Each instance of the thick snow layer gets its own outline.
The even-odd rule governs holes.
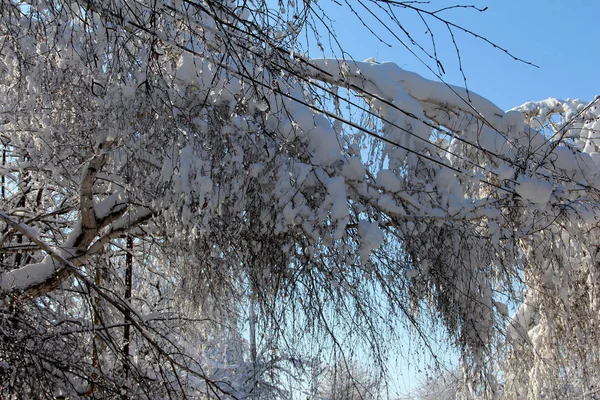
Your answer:
[[[310,60],[317,69],[316,74],[322,71],[330,75],[331,79],[335,81],[339,79],[348,80],[356,84],[366,80],[374,84],[380,93],[387,99],[394,99],[397,92],[396,88],[399,83],[411,97],[419,101],[435,103],[466,111],[470,113],[474,111],[485,117],[489,121],[495,121],[504,115],[504,111],[488,100],[472,92],[468,92],[463,88],[427,79],[413,72],[406,71],[394,63],[386,62],[379,64],[354,61],[349,62],[327,59],[315,59]]]
[[[313,163],[321,165],[329,165],[342,158],[341,150],[338,141],[336,133],[327,119],[321,115],[315,115],[314,120],[315,128],[308,130],[309,147],[313,155]]]
[[[503,180],[512,179],[515,173],[515,169],[505,163],[501,163],[500,166],[493,170],[493,172],[497,175],[500,180]]]
[[[12,290],[23,290],[36,285],[47,281],[49,277],[53,275],[58,270],[59,266],[50,256],[46,256],[41,263],[31,264],[24,267],[3,273],[0,277],[0,292],[6,292]]]
[[[517,184],[515,188],[516,193],[524,200],[528,201],[535,204],[543,204],[548,203],[553,190],[552,186],[549,182],[540,180],[538,179],[521,175],[517,180]]]
[[[401,190],[401,182],[396,176],[394,172],[389,170],[381,170],[378,172],[377,179],[378,182],[386,191],[394,193]]]
[[[352,157],[347,160],[347,162],[344,167],[344,175],[346,179],[353,181],[362,181],[365,180],[366,170],[361,161],[359,157]]]
[[[37,244],[48,254],[40,263],[29,264],[16,269],[4,272],[0,276],[0,292],[6,292],[14,290],[23,290],[48,281],[63,266],[49,254],[51,253],[66,262],[64,257],[68,257],[73,250],[72,246],[81,233],[81,227],[78,223],[69,235],[62,248],[56,250],[50,247],[40,240],[38,231],[21,223],[17,223],[11,220],[8,215],[0,210],[0,216],[6,221],[17,227],[28,239]]]
[[[502,154],[504,149],[507,147],[507,142],[503,135],[486,125],[482,127],[479,135],[478,140],[479,145],[484,149],[492,152],[496,154]]]
[[[371,252],[376,249],[382,244],[384,237],[382,232],[379,226],[376,222],[371,222],[364,220],[359,222],[358,228],[359,234],[361,238],[361,246],[359,250],[359,253],[362,263],[365,263],[368,259]]]
[[[339,177],[331,178],[327,184],[327,192],[331,199],[332,204],[331,211],[331,215],[332,219],[337,220],[344,219],[348,217],[349,213],[346,194],[346,187],[343,178]]]
[[[573,151],[569,148],[565,146],[557,146],[553,151],[550,158],[556,168],[563,170],[568,173],[576,172],[579,168],[576,157]]]

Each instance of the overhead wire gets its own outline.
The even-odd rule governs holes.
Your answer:
[[[394,32],[390,29],[388,25],[362,2],[362,0],[358,0],[368,13],[372,15],[382,26],[392,34],[397,41],[423,64],[428,69],[449,89],[457,96],[471,109],[475,112],[478,118],[495,131],[502,134],[505,139],[510,142],[508,135],[500,131],[482,114],[471,104],[470,99],[463,98],[451,85],[446,82],[440,74],[436,72],[412,49]],[[444,10],[443,8],[432,13],[421,8],[417,8],[404,2],[399,2],[387,0],[369,0],[375,3],[381,8],[377,3],[381,2],[395,5],[414,10],[418,13],[422,12],[431,16],[437,19],[446,25],[450,31],[456,50],[458,50],[451,27],[461,30],[481,40],[504,52],[515,60],[539,68],[537,65],[522,59],[513,55],[506,49],[475,33],[465,28],[451,22],[436,15],[436,13]],[[519,165],[513,160],[501,156],[472,142],[470,142],[459,136],[455,136],[456,139],[468,144],[489,155],[508,163],[513,167],[522,168],[523,166]],[[565,177],[569,182],[588,189],[597,189],[569,177]],[[404,33],[414,42],[409,33],[403,28],[398,20],[388,13],[388,16],[393,19]],[[431,55],[421,46],[415,42],[420,49],[431,58],[439,62],[436,58]],[[351,10],[365,27],[366,24],[359,15],[352,7]],[[575,121],[575,116],[562,127],[564,129]],[[532,171],[534,175],[539,175],[545,178],[547,176],[539,174],[537,170]],[[464,73],[461,64],[460,69],[464,78]],[[539,150],[544,145],[540,145],[535,151]],[[485,10],[472,7],[480,11]],[[588,104],[587,109],[593,104]],[[459,53],[459,64],[461,62]],[[554,149],[558,143],[551,148]],[[469,91],[466,88],[468,96]],[[598,98],[593,101],[594,104]]]
[[[346,84],[354,90],[368,96],[374,97],[408,116],[427,124],[434,129],[440,128],[420,119],[413,114],[407,112],[395,105],[389,100],[382,97],[376,93],[371,93],[356,85],[349,82],[345,82],[340,78],[340,84]],[[459,135],[454,135],[455,139],[477,149],[490,156],[506,162],[513,167],[522,168],[515,161],[484,148],[478,144],[465,139]],[[450,85],[444,81],[442,77],[436,74],[439,79],[457,96],[471,109],[476,113],[475,117],[481,120],[497,132],[499,131],[479,112]],[[309,67],[336,79],[328,73],[304,58],[296,55],[292,55],[293,59],[302,62]],[[402,128],[380,116],[370,112],[369,114],[374,115],[382,121],[393,125],[411,135],[430,144],[436,146],[430,141],[420,137],[412,132]],[[269,38],[261,38],[249,32],[242,30],[234,24],[232,24],[227,21],[222,21],[227,26],[243,33],[245,33],[265,41],[270,41]],[[589,185],[586,185],[569,177],[564,177],[567,181],[588,189],[595,189]],[[275,44],[271,44],[270,47],[281,52],[286,55],[290,53]],[[487,172],[497,175],[494,171],[491,171],[471,161],[469,162]],[[248,21],[240,20],[235,14],[229,14],[243,24],[251,23]],[[296,72],[293,75],[304,81],[308,80]],[[547,178],[546,175],[540,174],[536,171],[531,171],[536,175]],[[412,52],[423,63],[427,65],[418,55]],[[469,176],[471,175],[461,170],[462,175]],[[315,85],[315,82],[307,82],[311,85]],[[389,143],[401,147],[398,143]],[[453,167],[452,168],[456,173],[457,168]],[[287,69],[288,73],[294,70]],[[412,152],[418,155],[422,153]],[[509,141],[504,134],[505,140]],[[514,183],[514,180],[508,179]],[[183,0],[193,2],[191,0]],[[347,101],[345,98],[341,100]],[[486,181],[482,183],[490,183]],[[401,43],[405,46],[407,44]],[[518,196],[518,194],[511,192]]]
[[[512,194],[518,196],[515,192],[501,185],[496,184],[482,178],[477,178],[473,175],[456,167],[447,164],[439,160],[408,147],[400,144],[363,127],[356,123],[308,102],[298,99],[284,92],[278,88],[274,88],[271,83],[266,83],[258,81],[250,75],[241,73],[232,69],[227,65],[218,65],[221,67],[248,80],[251,80],[253,85],[258,84],[266,88],[270,89],[284,97],[301,104],[315,111],[356,129],[383,142],[402,149],[421,158],[425,159],[438,165],[449,169],[463,176],[478,180],[483,183]],[[322,86],[310,81],[310,85],[314,85],[327,92],[350,104],[355,105],[364,111],[395,127],[428,144],[441,149],[448,153],[453,153],[430,141],[417,135],[405,128],[399,126],[392,122],[341,97]],[[279,68],[284,69],[289,73],[303,81],[307,81],[298,72],[279,64],[274,64]],[[385,101],[398,110],[417,120],[419,118],[400,109],[388,100]],[[213,15],[211,16],[220,23],[229,27],[235,27],[229,23]],[[237,43],[238,46],[256,55],[260,55],[243,44]],[[494,173],[479,165],[472,161],[468,160],[473,165],[486,171]],[[327,72],[317,67],[313,64],[307,64],[311,67],[329,75]],[[360,90],[366,94],[372,96],[373,94],[362,89]],[[196,55],[201,56],[201,54],[188,49],[187,50]],[[456,156],[466,160],[464,157],[455,154]],[[379,99],[384,100],[383,97],[377,96]],[[352,86],[359,90],[357,85]],[[184,0],[191,3],[195,2]],[[249,32],[242,31],[244,34]]]
[[[192,0],[182,0],[186,3],[198,8],[214,19],[226,26],[243,34],[268,43],[271,48],[288,56],[291,54],[285,49],[280,47],[269,38],[265,36],[261,37],[250,30],[252,26],[252,22],[241,19],[227,7],[219,4],[217,6],[248,28],[248,30],[244,30],[234,24],[219,17],[213,11],[212,13],[202,5]],[[326,115],[331,118],[348,125],[384,142],[398,147],[438,165],[447,168],[459,174],[473,178],[474,176],[460,169],[442,162],[424,154],[399,144],[369,130],[364,128],[353,122],[327,111]],[[458,140],[475,148],[491,156],[506,162],[514,166],[521,167],[513,161],[481,147],[477,144],[467,140],[459,135],[454,137]],[[352,89],[369,96],[375,97],[408,116],[424,122],[417,117],[399,108],[390,101],[350,83]],[[493,127],[471,104],[438,76],[443,83],[461,99],[475,112],[477,117]],[[292,53],[291,58],[332,77],[328,72],[321,69],[310,62],[303,57]],[[156,37],[156,33],[137,23],[130,20],[126,21],[122,20],[123,23],[128,23],[145,32]],[[500,185],[495,184],[484,179],[480,179],[481,182],[511,193],[518,196],[516,192]],[[177,43],[170,43],[186,51],[199,56],[205,55]],[[389,123],[406,132],[406,130],[380,116],[370,112],[371,115],[375,116],[385,123]],[[295,73],[294,75],[302,81],[306,82],[310,85],[315,85],[315,82],[309,82],[307,78]],[[407,133],[426,141],[430,146],[435,144],[409,131]],[[577,185],[587,188],[592,188],[573,179],[567,178]],[[323,108],[316,107],[312,104],[309,108],[317,112],[324,112]],[[253,84],[257,83],[256,78],[249,76],[243,77],[250,80]],[[219,66],[235,74],[228,65],[221,65]],[[308,103],[300,101],[292,96],[288,96],[292,101],[296,101],[307,105]],[[261,86],[268,88],[273,89],[271,85],[261,82]],[[288,98],[285,93],[279,90],[278,93]],[[122,18],[120,15],[113,13],[113,17]],[[418,59],[426,65],[423,60],[413,53]],[[486,169],[472,162],[475,166],[486,170]],[[243,47],[244,46],[237,43],[238,46]],[[177,12],[173,7],[171,10]],[[487,172],[495,173],[492,170]],[[400,43],[407,47],[405,43]],[[538,171],[533,171],[536,175]],[[340,98],[344,101],[347,99]],[[228,35],[224,31],[223,34]],[[431,71],[436,75],[435,71]]]

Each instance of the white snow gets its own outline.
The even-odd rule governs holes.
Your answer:
[[[344,174],[345,178],[352,181],[356,181],[360,182],[364,180],[366,174],[366,170],[361,161],[359,157],[352,157],[347,160],[347,162],[344,167]]]
[[[535,204],[547,204],[552,194],[553,187],[549,182],[534,178],[521,175],[517,180],[517,184],[515,188],[516,193],[524,200],[528,201]]]
[[[568,173],[576,172],[579,168],[574,152],[566,146],[556,146],[553,151],[549,158],[554,164],[556,168],[561,169]]]
[[[44,282],[55,273],[60,268],[50,256],[46,256],[41,263],[30,264],[20,268],[2,273],[0,276],[0,292],[7,292],[13,290],[23,290]]]
[[[388,192],[396,193],[401,190],[401,183],[399,179],[398,179],[393,171],[384,169],[379,171],[377,175],[377,180],[380,185]]]
[[[336,177],[330,179],[327,184],[327,191],[332,203],[331,210],[331,215],[332,219],[337,220],[341,220],[347,218],[349,214],[346,192],[346,186],[343,177]]]
[[[363,265],[369,258],[370,253],[375,249],[379,248],[384,238],[383,233],[379,226],[376,222],[372,222],[365,220],[361,220],[358,225],[358,231],[361,238],[361,245],[359,251],[360,258]]]

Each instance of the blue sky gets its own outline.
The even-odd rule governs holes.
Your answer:
[[[468,9],[451,10],[441,15],[507,49],[516,56],[536,64],[538,68],[518,62],[488,44],[457,31],[455,37],[459,48],[469,89],[486,97],[502,108],[509,109],[530,100],[541,100],[550,97],[565,98],[570,97],[591,101],[600,91],[600,54],[595,45],[600,37],[600,32],[597,28],[597,20],[600,16],[600,0],[572,0],[568,2],[556,0],[475,0],[465,4],[473,4],[480,8],[488,7],[484,13]],[[338,6],[332,1],[322,1],[318,3],[327,13],[333,21],[333,26],[345,51],[359,61],[372,56],[379,61],[393,61],[405,69],[417,72],[431,79],[438,79],[408,52],[361,7],[358,0],[349,0],[364,19],[382,38],[392,44],[391,48],[378,40],[364,27],[359,23],[346,6]],[[438,53],[445,69],[444,80],[449,83],[463,85],[453,45],[447,30],[443,25],[433,23],[431,28],[438,43]],[[426,29],[415,13],[404,11],[397,14],[404,27],[422,43],[429,46],[429,40],[424,33]],[[429,9],[457,4],[457,0],[432,0]],[[320,56],[313,46],[309,54],[313,57]],[[395,32],[401,31],[396,27],[392,27]]]

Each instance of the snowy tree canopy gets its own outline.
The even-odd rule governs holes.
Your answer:
[[[410,326],[424,341],[428,323],[443,327],[460,353],[473,392],[485,396],[542,397],[563,390],[591,391],[597,382],[598,274],[597,258],[600,121],[598,103],[549,99],[504,112],[490,101],[464,89],[428,80],[393,64],[337,59],[312,59],[300,53],[300,36],[310,29],[311,2],[282,4],[277,12],[261,2],[209,1],[1,1],[0,10],[0,131],[2,150],[0,215],[2,235],[0,258],[0,394],[33,393],[40,397],[87,395],[145,398],[176,396],[231,398],[290,396],[280,381],[285,374],[299,377],[315,351],[350,354],[357,343],[367,349],[371,361],[383,367],[399,338],[398,325]]]

